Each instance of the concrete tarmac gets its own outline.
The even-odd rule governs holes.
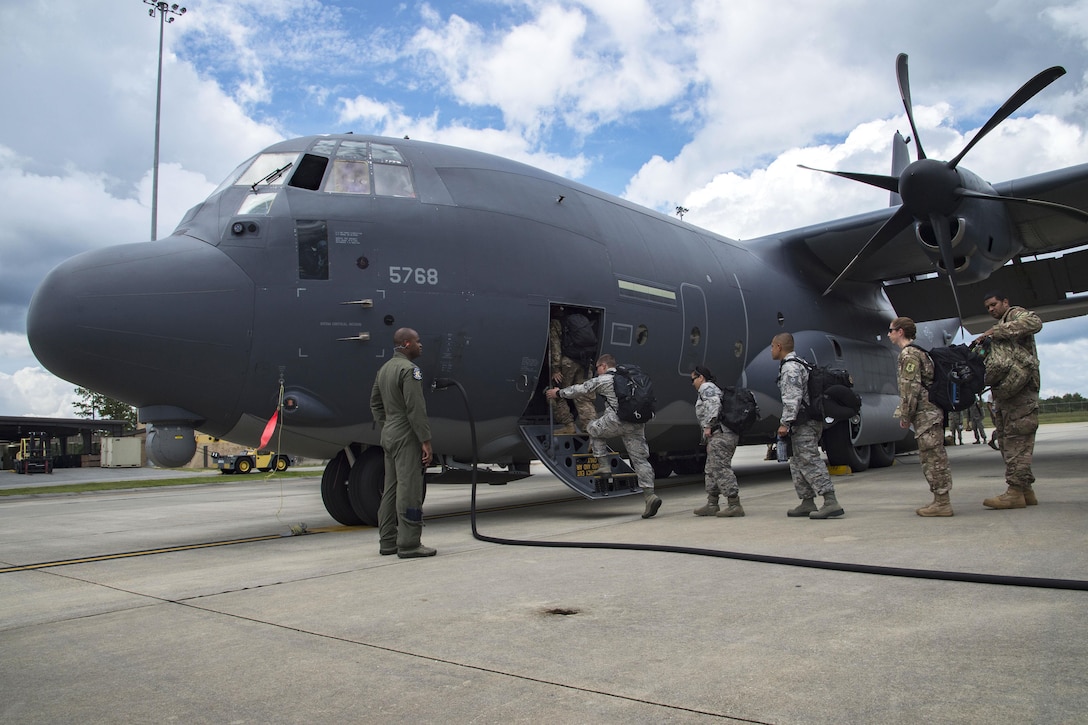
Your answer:
[[[323,509],[317,472],[313,478],[214,476],[177,488],[0,498],[0,720],[6,723],[106,722],[273,723],[336,722],[441,723],[1070,723],[1088,720],[1088,593],[1081,590],[856,573],[670,552],[504,545],[477,540],[470,531],[468,486],[431,486],[425,507],[424,542],[440,550],[435,558],[411,560],[379,555],[375,529],[339,527]],[[656,545],[911,569],[1088,582],[1087,423],[1042,426],[1034,463],[1040,506],[1010,511],[987,511],[980,501],[1004,490],[1001,456],[984,444],[951,447],[953,518],[923,519],[913,511],[931,499],[914,454],[900,455],[892,467],[834,479],[846,517],[819,522],[784,516],[797,500],[785,465],[762,461],[762,447],[743,448],[736,459],[746,518],[718,519],[691,515],[705,500],[701,476],[658,481],[663,507],[654,519],[642,520],[642,497],[586,501],[544,473],[506,486],[479,487],[477,529],[487,536],[542,542]]]

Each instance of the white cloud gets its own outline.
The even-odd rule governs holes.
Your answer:
[[[39,417],[49,417],[68,418],[76,416],[73,405],[77,398],[74,385],[58,378],[39,367],[30,367],[17,370],[14,374],[0,373],[0,415],[27,415]]]
[[[690,209],[685,219],[731,236],[749,237],[885,206],[887,193],[795,166],[887,173],[892,132],[909,132],[894,80],[894,53],[911,54],[911,86],[925,150],[931,157],[951,157],[1014,89],[1043,67],[1062,62],[1071,71],[973,149],[963,165],[994,182],[1088,161],[1088,1],[920,0],[911,10],[870,0],[778,4],[752,0],[526,0],[516,3],[402,4],[378,9],[308,0],[193,0],[186,15],[165,29],[159,223],[161,237],[241,160],[286,136],[353,129],[469,147],[529,163],[665,211],[680,203]],[[0,3],[0,26],[7,31],[0,47],[0,93],[11,102],[0,117],[0,365],[3,401],[37,364],[11,337],[20,337],[29,293],[49,268],[80,250],[149,238],[158,24],[140,4],[109,3],[89,14],[78,0]],[[1085,324],[1050,323],[1041,337],[1045,380],[1078,381],[1074,370],[1050,362],[1085,352],[1067,340],[1086,337]],[[1072,330],[1051,346],[1050,330]]]

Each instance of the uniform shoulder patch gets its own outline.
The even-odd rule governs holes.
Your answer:
[[[412,376],[415,380],[420,381],[422,380],[422,374],[420,370],[417,366],[413,366]]]
[[[905,362],[904,367],[905,373],[912,374],[916,372],[918,365],[917,361],[913,359],[910,359]]]

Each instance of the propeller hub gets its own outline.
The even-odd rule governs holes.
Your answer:
[[[904,204],[917,220],[928,220],[932,214],[949,215],[955,211],[961,201],[956,191],[961,185],[960,177],[956,169],[950,167],[944,162],[933,159],[921,159],[912,163],[903,171],[899,181],[899,192]]]

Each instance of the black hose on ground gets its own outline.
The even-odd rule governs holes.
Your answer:
[[[762,563],[876,575],[960,582],[1053,589],[1088,591],[1088,581],[1042,577],[1015,576],[919,569],[825,561],[672,545],[592,542],[568,542],[509,539],[485,535],[478,531],[476,500],[478,462],[475,424],[466,392],[460,383],[450,378],[440,378],[435,381],[436,390],[456,385],[460,392],[469,418],[473,456],[471,479],[470,523],[473,536],[476,540],[503,545],[567,548],[649,551],[705,556]]]

